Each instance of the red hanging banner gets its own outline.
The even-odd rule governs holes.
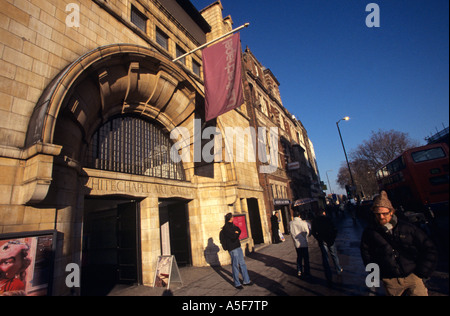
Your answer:
[[[242,87],[241,49],[239,32],[228,38],[203,50],[203,64],[204,70],[205,92],[206,98],[205,103],[206,121],[209,121],[242,105],[244,102]]]

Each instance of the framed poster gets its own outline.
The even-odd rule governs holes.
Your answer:
[[[42,296],[51,295],[51,289],[53,277],[54,257],[56,246],[57,232],[53,230],[42,231],[8,234],[0,234],[0,296]]]
[[[233,215],[233,221],[234,225],[235,225],[241,229],[241,233],[239,237],[240,241],[241,240],[248,238],[247,222],[245,214],[239,215]]]

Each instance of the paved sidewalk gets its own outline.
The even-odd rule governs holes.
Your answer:
[[[320,250],[315,239],[310,236],[309,245],[311,272],[312,276],[304,280],[298,278],[296,271],[296,254],[292,240],[290,236],[286,236],[286,241],[279,244],[272,244],[246,256],[246,262],[250,277],[254,284],[241,290],[234,289],[232,278],[231,265],[216,267],[194,267],[180,268],[183,284],[175,283],[171,284],[170,290],[159,289],[140,286],[125,288],[117,288],[109,295],[116,295],[157,296],[162,295],[185,296],[345,296],[368,295],[369,291],[365,285],[365,273],[359,253],[359,240],[360,232],[356,231],[351,219],[343,218],[340,227],[340,232],[336,241],[340,258],[344,271],[340,276],[333,274],[334,286],[330,288],[327,284],[323,270]]]
[[[313,237],[309,237],[309,247],[311,271],[312,276],[306,279],[298,279],[296,271],[296,254],[291,236],[286,236],[286,241],[279,244],[272,244],[260,249],[246,257],[246,262],[250,277],[254,284],[246,287],[242,290],[235,289],[232,280],[231,265],[216,267],[192,267],[180,268],[183,284],[172,283],[169,290],[139,286],[123,288],[117,286],[110,296],[160,296],[164,295],[177,296],[317,296],[354,296],[385,295],[382,287],[373,292],[366,287],[365,282],[367,274],[363,265],[359,249],[360,238],[364,227],[358,220],[355,224],[349,216],[334,219],[338,228],[338,234],[336,243],[341,264],[345,272],[338,276],[333,270],[333,287],[328,287],[322,265],[322,258],[317,242]],[[448,295],[448,268],[446,272],[436,272],[429,285],[430,295]]]

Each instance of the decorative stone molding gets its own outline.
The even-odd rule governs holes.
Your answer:
[[[169,129],[174,128],[195,110],[195,93],[203,95],[203,91],[198,86],[180,67],[167,58],[149,48],[128,44],[116,44],[100,47],[87,53],[65,68],[52,82],[43,93],[32,115],[26,139],[26,146],[30,146],[37,142],[48,143],[53,143],[57,119],[63,110],[69,109],[82,127],[96,125],[91,121],[99,116],[105,119],[113,115],[128,111],[144,113],[158,120]],[[117,104],[117,100],[122,100],[122,104]],[[92,132],[85,129],[86,133]]]
[[[21,162],[20,164],[23,171],[18,173],[19,177],[21,175],[22,179],[17,182],[21,184],[15,186],[12,193],[12,204],[33,204],[41,202],[47,195],[52,179],[53,162],[54,158],[60,154],[62,147],[57,145],[49,144],[39,142],[22,151],[20,156]]]

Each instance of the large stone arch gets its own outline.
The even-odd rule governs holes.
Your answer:
[[[57,119],[61,111],[66,110],[71,111],[80,125],[87,133],[91,132],[87,126],[94,126],[93,120],[103,120],[107,117],[122,112],[139,111],[144,114],[155,118],[169,129],[173,129],[186,119],[195,110],[195,99],[196,95],[203,97],[203,92],[191,78],[178,66],[162,55],[147,48],[129,44],[116,44],[98,48],[85,54],[64,69],[45,90],[33,112],[26,138],[26,148],[38,143],[52,144]],[[80,90],[87,92],[83,94]]]
[[[182,68],[164,56],[148,48],[127,44],[117,44],[100,47],[85,54],[69,65],[57,76],[45,90],[38,102],[32,115],[26,137],[25,146],[29,157],[33,157],[33,161],[27,161],[23,189],[20,195],[20,203],[38,203],[45,198],[52,180],[52,168],[54,157],[58,157],[71,167],[79,168],[90,137],[108,118],[123,113],[132,113],[157,121],[168,131],[187,123],[204,97],[202,89]]]

